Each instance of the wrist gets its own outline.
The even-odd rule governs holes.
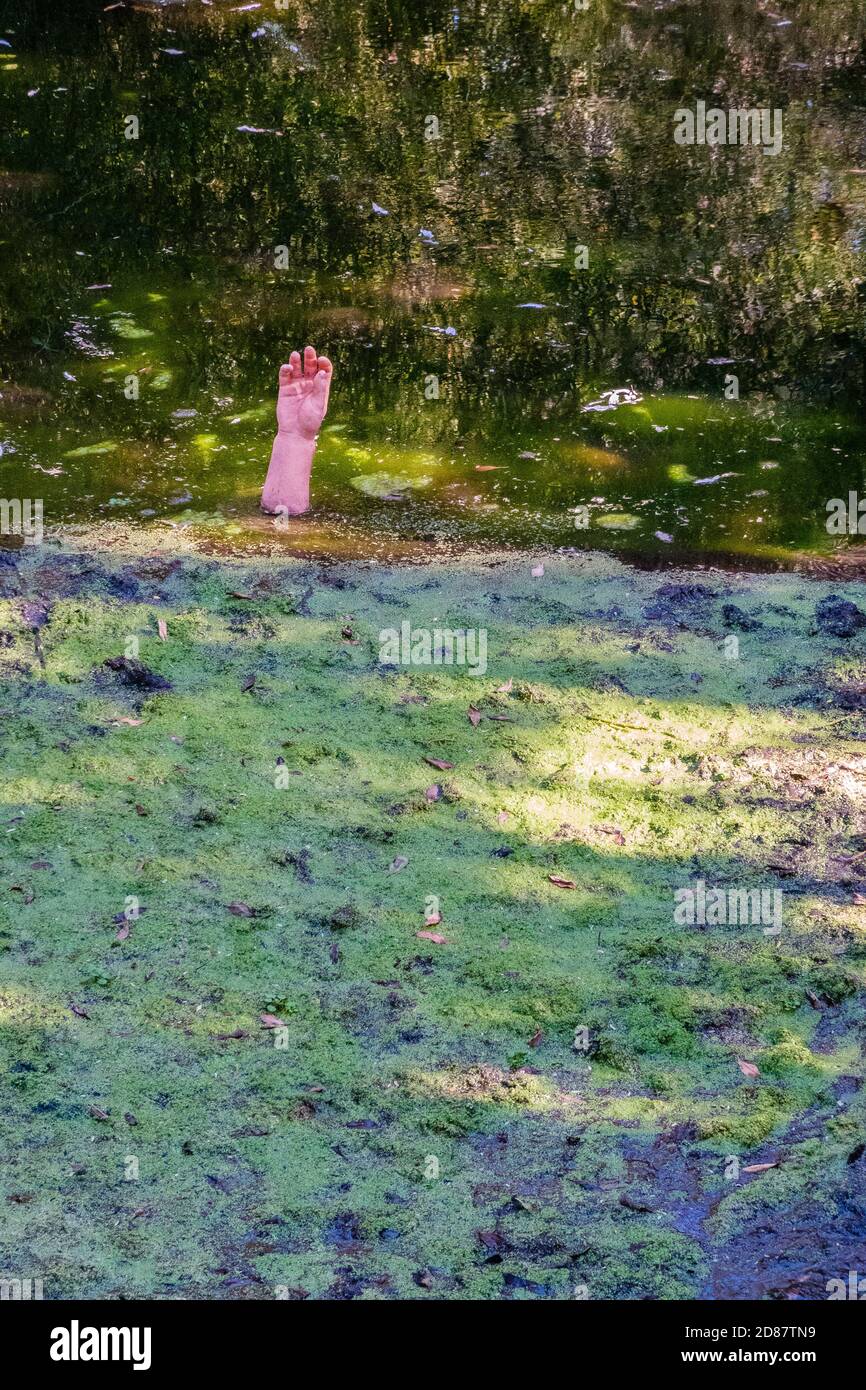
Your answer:
[[[314,451],[317,443],[318,435],[311,436],[302,433],[295,428],[288,428],[278,427],[277,438],[285,444],[296,447],[300,450]]]

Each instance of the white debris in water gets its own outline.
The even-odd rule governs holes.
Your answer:
[[[630,405],[639,403],[644,399],[633,387],[629,386],[624,388],[617,388],[602,393],[601,397],[597,400],[589,403],[583,407],[581,413],[594,412],[603,412],[615,409],[624,404]]]

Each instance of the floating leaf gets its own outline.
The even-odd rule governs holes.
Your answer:
[[[404,473],[398,474],[382,471],[370,474],[357,475],[349,480],[351,486],[365,495],[381,499],[397,500],[407,490],[418,490],[430,486],[433,481],[432,477],[425,475],[411,477]]]
[[[117,335],[128,340],[138,340],[153,337],[152,331],[142,328],[129,319],[118,316],[110,320],[111,326]]]
[[[87,446],[81,446],[77,448],[66,452],[63,457],[74,458],[105,454],[117,451],[118,445],[116,441],[103,441]]]
[[[607,529],[628,531],[637,528],[640,524],[640,518],[634,514],[624,513],[608,513],[596,517],[595,524],[600,527]]]

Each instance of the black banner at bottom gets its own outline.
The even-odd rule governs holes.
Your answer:
[[[661,1303],[572,1301],[525,1307],[525,1299],[485,1304],[436,1301],[431,1321],[421,1302],[244,1300],[211,1302],[0,1301],[0,1316],[8,1350],[14,1346],[24,1367],[62,1383],[71,1376],[92,1379],[102,1371],[145,1375],[226,1375],[229,1365],[266,1378],[318,1346],[317,1355],[330,1374],[344,1366],[352,1374],[394,1364],[392,1338],[404,1330],[420,1338],[415,1344],[423,1373],[454,1368],[458,1345],[442,1333],[461,1333],[459,1360],[473,1365],[473,1347],[486,1376],[495,1369],[498,1353],[511,1358],[518,1346],[535,1346],[537,1356],[581,1353],[602,1358],[605,1370],[668,1373],[676,1369],[699,1379],[710,1369],[760,1368],[768,1376],[795,1366],[825,1375],[851,1364],[862,1343],[865,1319],[853,1305],[861,1301],[857,1289],[853,1296],[818,1302]],[[522,1344],[523,1336],[536,1332],[558,1340]],[[405,1349],[397,1358],[408,1372]],[[337,1328],[347,1340],[333,1340]],[[310,1343],[319,1333],[328,1340]]]

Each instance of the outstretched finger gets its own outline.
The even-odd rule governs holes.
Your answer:
[[[302,375],[301,360],[300,353],[296,350],[291,353],[289,361],[290,361],[291,380],[296,380]]]
[[[304,376],[308,378],[312,378],[316,375],[317,367],[317,354],[313,347],[308,345],[305,349],[304,354]]]
[[[328,356],[318,356],[318,369],[316,379],[316,389],[323,394],[323,409],[327,410],[328,399],[333,370],[332,364]]]

